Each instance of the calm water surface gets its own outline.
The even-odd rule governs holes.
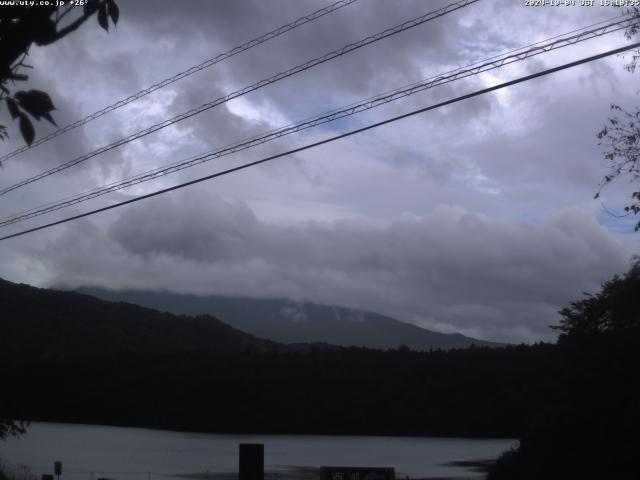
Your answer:
[[[286,435],[252,435],[202,434],[132,428],[48,423],[32,423],[24,436],[0,443],[0,458],[5,464],[5,469],[15,476],[15,480],[40,480],[41,473],[52,473],[54,460],[63,461],[63,474],[60,480],[96,480],[100,478],[119,480],[170,480],[177,477],[201,480],[221,480],[234,477],[238,467],[238,443],[263,443],[265,447],[265,468],[268,480],[311,479],[317,477],[317,468],[324,465],[395,467],[397,478],[482,478],[483,474],[455,463],[460,462],[494,459],[502,452],[515,444],[514,440],[488,440],[447,438]]]

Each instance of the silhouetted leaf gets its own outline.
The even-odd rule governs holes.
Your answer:
[[[13,119],[17,118],[19,115],[19,110],[17,105],[13,99],[11,98],[7,98],[6,101],[8,110]]]
[[[51,43],[56,40],[56,23],[50,18],[40,18],[38,22],[34,25],[32,37],[34,41],[37,45],[46,45]]]
[[[21,133],[25,141],[30,146],[35,137],[35,132],[31,121],[25,113],[20,112],[19,117],[20,117],[20,121],[19,125]]]
[[[83,9],[84,16],[89,16],[93,14],[96,10],[96,5],[97,7],[98,0],[87,0],[85,4],[84,5],[84,11]]]
[[[108,32],[109,27],[108,22],[107,9],[106,4],[101,4],[98,10],[98,20],[99,24],[104,30]]]
[[[119,17],[119,9],[117,5],[114,0],[108,0],[107,3],[109,10],[109,15],[111,18],[115,26],[117,24]]]
[[[2,9],[0,9],[0,19],[4,20],[8,22],[14,19],[19,19],[24,13],[24,7],[16,5],[4,5]]]
[[[52,116],[47,112],[48,113],[43,113],[42,116],[44,118],[51,123],[56,126],[58,126],[57,125]]]
[[[17,92],[14,96],[22,108],[38,120],[42,117],[54,124],[49,112],[56,110],[48,94],[45,92],[38,90],[30,90],[28,91],[23,91]]]

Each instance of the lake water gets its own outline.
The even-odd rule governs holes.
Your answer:
[[[318,466],[366,466],[395,467],[397,479],[418,478],[479,479],[484,475],[463,463],[495,459],[502,452],[515,444],[514,440],[498,440],[443,438],[347,436],[202,434],[133,428],[47,423],[31,423],[26,435],[0,442],[0,458],[5,464],[5,470],[17,480],[40,480],[41,473],[53,473],[53,461],[63,461],[63,474],[59,480],[96,480],[100,478],[119,480],[165,480],[185,478],[199,480],[226,480],[236,477],[238,469],[238,443],[264,443],[266,480],[309,480],[318,478]]]

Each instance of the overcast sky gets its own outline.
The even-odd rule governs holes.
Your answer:
[[[610,114],[611,102],[632,108],[638,104],[639,77],[624,71],[625,58],[612,57],[404,120],[267,164],[98,215],[0,243],[0,277],[41,286],[165,289],[183,293],[289,298],[371,310],[441,332],[458,332],[483,339],[518,342],[554,339],[548,326],[558,322],[557,311],[614,274],[625,272],[639,245],[633,219],[618,219],[604,213],[602,205],[619,212],[629,197],[632,185],[620,181],[592,199],[607,168],[596,135]],[[9,215],[237,141],[504,52],[619,15],[613,7],[526,7],[524,0],[482,0],[477,3],[237,99],[0,198],[0,216]],[[78,31],[50,47],[32,49],[29,88],[48,90],[56,106],[55,119],[61,126],[332,2],[300,0],[159,1],[119,0],[120,22],[106,34],[93,18]],[[362,0],[160,90],[143,99],[5,162],[0,172],[0,186],[7,186],[152,124],[446,4],[442,1]],[[326,125],[74,207],[2,230],[4,235],[296,147],[465,93],[626,44],[622,31],[497,70],[439,87],[338,123]],[[0,123],[9,126],[11,139],[0,146],[5,153],[21,145],[21,136],[3,108]],[[38,123],[38,138],[54,128]]]

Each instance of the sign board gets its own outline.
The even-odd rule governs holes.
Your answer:
[[[62,462],[60,461],[55,461],[54,464],[54,471],[55,475],[60,476],[62,473]]]
[[[321,480],[395,480],[395,468],[379,467],[354,467],[332,466],[320,467]]]
[[[239,480],[264,480],[264,444],[239,444]]]

